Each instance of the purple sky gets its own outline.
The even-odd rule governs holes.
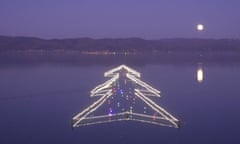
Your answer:
[[[21,36],[31,36],[43,38],[66,38],[81,37],[104,38],[115,38],[138,37],[149,39],[172,38],[180,37],[189,38],[195,37],[206,38],[240,38],[240,0],[0,0],[0,35]],[[197,32],[195,26],[199,23],[203,23],[206,28],[204,32]]]

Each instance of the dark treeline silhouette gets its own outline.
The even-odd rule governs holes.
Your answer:
[[[87,38],[65,39],[52,39],[48,40],[36,38],[28,37],[14,37],[0,36],[0,52],[19,51],[32,52],[36,51],[40,52],[63,51],[88,52],[92,52],[99,51],[97,52],[105,51],[121,53],[123,52],[136,53],[160,53],[169,52],[167,53],[176,52],[192,52],[190,53],[199,52],[229,52],[240,53],[240,40],[234,39],[186,39],[180,38],[172,39],[150,40],[146,40],[138,38],[114,39],[95,39]]]
[[[226,39],[172,39],[150,40],[146,40],[138,38],[116,39],[93,39],[89,38],[67,39],[56,39],[46,40],[37,38],[25,37],[12,37],[0,36],[0,65],[33,65],[45,63],[75,64],[87,66],[92,65],[108,65],[123,64],[121,63],[132,65],[159,64],[186,64],[186,65],[199,63],[220,64],[220,65],[229,64],[240,65],[240,40]]]

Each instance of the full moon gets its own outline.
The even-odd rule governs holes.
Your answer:
[[[202,24],[198,24],[197,27],[198,32],[199,31],[203,31],[204,29],[204,25]]]

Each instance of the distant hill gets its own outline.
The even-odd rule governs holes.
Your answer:
[[[228,39],[185,39],[181,38],[173,39],[147,40],[137,38],[115,39],[97,39],[87,38],[65,39],[52,39],[48,40],[30,37],[14,37],[0,36],[0,66],[13,65],[21,65],[25,64],[29,65],[33,65],[45,63],[65,63],[81,65],[86,65],[86,66],[98,64],[104,65],[111,64],[136,64],[140,65],[157,63],[166,64],[191,64],[196,65],[197,63],[227,65],[240,65],[240,40]]]
[[[182,53],[180,52],[194,53],[240,53],[240,39],[186,39],[182,38],[170,39],[150,40],[146,40],[138,38],[114,39],[98,39],[86,38],[64,39],[52,39],[48,40],[31,37],[16,37],[0,36],[0,53],[17,52],[21,52],[32,53],[36,52],[41,53],[51,52],[56,53],[72,53],[95,54],[102,54],[100,53],[109,54],[121,54],[125,53],[130,54],[141,54],[150,53],[154,54],[161,53]]]

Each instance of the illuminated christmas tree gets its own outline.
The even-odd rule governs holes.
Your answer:
[[[95,124],[105,123],[117,121],[136,121],[153,124],[178,128],[179,126],[179,120],[174,117],[163,108],[150,99],[150,97],[160,97],[160,92],[144,82],[140,80],[140,73],[124,65],[122,65],[104,73],[104,77],[108,77],[111,79],[99,85],[91,91],[90,97],[96,97],[97,99],[94,103],[72,118],[73,122],[73,127]]]

